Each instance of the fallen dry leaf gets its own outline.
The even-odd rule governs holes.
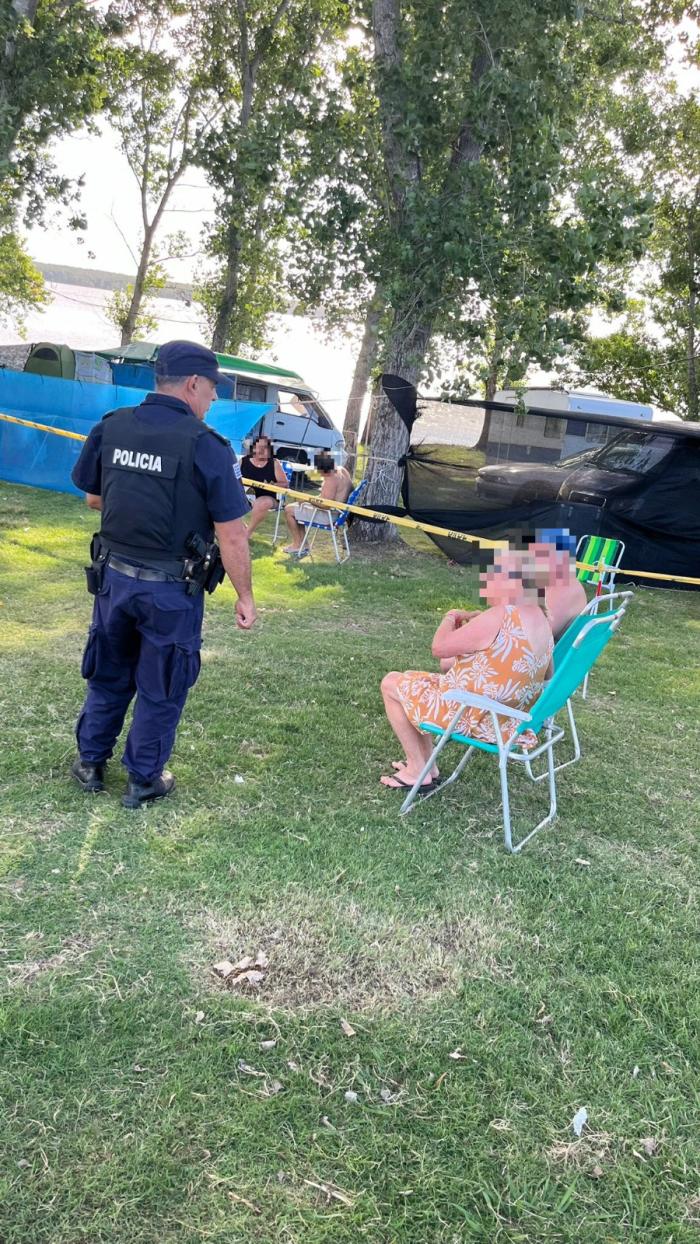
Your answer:
[[[249,969],[235,976],[231,981],[232,986],[236,987],[248,985],[257,988],[263,982],[265,975],[262,971]]]
[[[653,1156],[657,1151],[659,1147],[659,1143],[655,1138],[649,1137],[639,1139],[639,1144],[648,1156]]]
[[[453,1051],[449,1053],[448,1057],[452,1060],[457,1061],[468,1061],[468,1056],[464,1055],[459,1048],[458,1048]]]
[[[226,979],[236,971],[235,965],[228,960],[223,960],[213,965],[213,971],[223,979]]]
[[[356,1035],[356,1031],[349,1022],[345,1019],[341,1017],[340,1022],[341,1029],[345,1036],[349,1037],[353,1037]]]
[[[233,966],[233,971],[237,973],[243,972],[252,967],[254,962],[251,956],[245,956]]]
[[[591,1172],[591,1177],[597,1179],[603,1177],[604,1172],[600,1165],[595,1165]]]

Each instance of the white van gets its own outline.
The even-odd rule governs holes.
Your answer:
[[[246,450],[255,436],[263,434],[270,437],[276,457],[306,465],[313,465],[316,455],[321,452],[329,453],[339,465],[343,465],[346,458],[344,438],[322,406],[314,392],[297,373],[270,365],[255,363],[232,356],[217,353],[220,369],[233,384],[232,399],[273,406],[272,410],[264,412],[245,439],[244,446]]]

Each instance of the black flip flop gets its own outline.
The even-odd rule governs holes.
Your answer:
[[[380,782],[380,786],[389,791],[412,790],[414,783],[410,782],[404,782],[395,775],[396,786],[391,786]],[[416,792],[417,797],[430,793],[439,783],[439,779],[433,779],[430,783],[422,784]]]

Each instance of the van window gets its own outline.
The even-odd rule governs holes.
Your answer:
[[[236,398],[241,401],[260,402],[265,402],[267,399],[267,386],[261,383],[236,378]]]
[[[332,423],[319,404],[308,392],[296,392],[279,389],[278,394],[279,409],[283,413],[308,418],[322,428],[328,429],[332,428]]]

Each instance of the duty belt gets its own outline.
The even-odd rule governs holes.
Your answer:
[[[113,569],[129,577],[139,580],[159,582],[172,582],[183,581],[178,577],[159,570],[130,564],[109,553],[106,564]]]

